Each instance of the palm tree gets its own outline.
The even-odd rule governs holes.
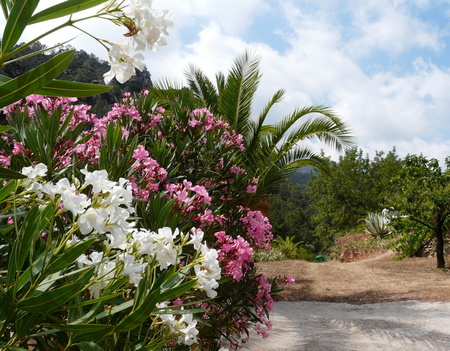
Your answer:
[[[274,125],[266,125],[265,122],[271,108],[282,99],[285,90],[278,90],[255,119],[252,113],[252,105],[261,77],[259,66],[260,61],[258,57],[246,52],[236,58],[227,76],[222,73],[216,74],[216,80],[215,84],[199,69],[192,65],[185,71],[189,89],[174,88],[172,83],[166,81],[156,85],[154,92],[156,96],[165,101],[173,108],[174,102],[188,108],[207,107],[214,115],[226,118],[236,132],[243,135],[246,148],[242,157],[243,166],[250,175],[259,178],[257,194],[259,199],[269,195],[272,190],[290,174],[300,167],[308,165],[324,169],[328,166],[325,159],[311,148],[299,142],[316,139],[342,152],[352,145],[350,133],[346,125],[329,108],[321,106],[310,106],[297,109]]]

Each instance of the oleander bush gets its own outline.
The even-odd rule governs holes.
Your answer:
[[[258,181],[247,174],[241,163],[243,140],[226,122],[215,117],[206,108],[189,111],[181,109],[164,110],[147,90],[136,96],[126,94],[121,102],[114,105],[106,116],[98,118],[90,114],[88,106],[73,104],[75,99],[46,97],[34,95],[5,109],[8,121],[0,140],[0,162],[3,187],[0,191],[0,293],[0,340],[4,347],[80,350],[190,349],[216,350],[225,343],[234,349],[244,342],[253,328],[266,337],[270,326],[267,315],[273,304],[272,296],[280,287],[275,280],[271,285],[254,267],[253,253],[255,249],[270,250],[271,224],[263,214],[248,207]]]

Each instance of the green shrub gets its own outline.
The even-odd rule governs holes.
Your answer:
[[[311,262],[314,262],[315,258],[316,258],[317,254],[309,251],[305,248],[301,247],[300,246],[297,250],[296,260],[303,260]]]

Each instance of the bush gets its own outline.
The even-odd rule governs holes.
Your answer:
[[[0,190],[0,300],[0,338],[3,347],[20,346],[26,348],[30,342],[46,349],[68,348],[114,350],[131,350],[146,348],[217,350],[225,339],[236,349],[253,327],[265,337],[269,328],[268,313],[273,305],[272,295],[280,290],[277,281],[269,284],[264,276],[256,273],[253,256],[255,249],[270,249],[271,225],[262,213],[248,208],[256,181],[248,176],[241,163],[242,137],[234,132],[229,125],[204,109],[186,111],[175,106],[170,110],[163,110],[147,90],[137,96],[125,95],[123,101],[114,105],[104,118],[96,118],[89,113],[88,107],[71,105],[72,99],[33,96],[7,109],[9,126],[0,130],[5,132],[0,140],[0,175],[3,186]]]

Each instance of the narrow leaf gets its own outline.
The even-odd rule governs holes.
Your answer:
[[[68,248],[65,252],[59,255],[54,261],[50,263],[50,266],[46,272],[46,274],[51,274],[59,271],[67,267],[72,264],[75,260],[89,248],[91,247],[93,243],[98,239],[93,238],[77,244],[72,247]]]
[[[49,96],[68,97],[84,97],[102,94],[108,91],[113,87],[110,86],[87,83],[73,82],[69,81],[53,80],[48,84],[44,87],[40,88],[36,93],[43,95]]]
[[[33,69],[28,72],[23,74],[0,85],[0,108],[1,108],[15,102],[28,95],[35,93],[40,88],[45,86],[50,83],[53,79],[61,74],[65,70],[72,60],[75,52],[74,50],[61,53],[52,58],[46,62]]]
[[[92,275],[93,269],[90,270],[90,271],[71,284],[43,293],[37,296],[35,296],[19,301],[17,308],[28,312],[43,313],[43,314],[47,313],[55,308],[59,308],[71,299],[78,293],[84,290],[86,284]]]
[[[31,17],[39,2],[39,0],[16,0],[11,10],[10,15],[6,24],[2,39],[2,52],[5,53],[9,51],[17,42],[21,36],[24,30],[29,23]]]
[[[1,167],[0,168],[0,178],[5,179],[23,179],[28,177],[16,171]]]
[[[0,133],[3,133],[13,128],[10,126],[5,126],[1,125],[0,128]]]
[[[10,181],[0,189],[0,202],[2,201],[10,195],[14,190],[17,184],[17,182],[15,181]],[[0,173],[2,169],[3,168],[0,168]],[[0,174],[0,178],[2,178],[1,176]],[[21,175],[20,172],[19,174]]]
[[[73,344],[73,346],[77,346],[83,351],[103,351],[103,349],[99,346],[93,342],[92,341],[90,342],[82,342]]]
[[[180,296],[197,285],[198,282],[195,280],[191,281],[188,281],[173,288],[168,290],[161,294],[160,299],[160,301],[169,301],[174,299]]]
[[[109,325],[101,324],[46,324],[43,326],[47,327],[54,328],[65,331],[80,333],[92,333],[100,331],[108,331],[106,330],[113,328]]]
[[[139,307],[134,310],[119,323],[115,328],[115,332],[126,332],[136,328],[142,325],[153,311],[155,308],[156,304],[159,300],[159,290],[155,290],[147,296],[146,300],[143,300]]]
[[[49,20],[58,18],[69,15],[94,7],[103,3],[107,2],[107,0],[68,0],[48,8],[38,13],[31,18],[30,23],[31,24],[37,23]]]

